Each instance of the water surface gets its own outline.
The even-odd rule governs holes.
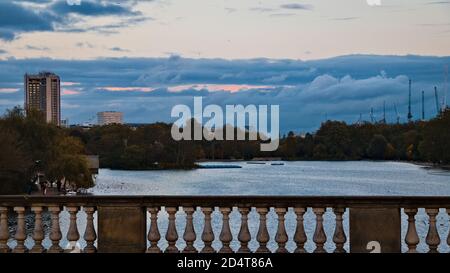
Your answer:
[[[122,171],[101,169],[97,181],[97,185],[90,191],[98,195],[263,195],[411,195],[425,195],[429,196],[444,195],[450,195],[450,172],[436,169],[429,169],[409,163],[393,162],[354,161],[346,162],[309,162],[287,162],[282,166],[273,166],[268,163],[262,165],[246,164],[246,162],[220,163],[202,163],[216,165],[225,164],[239,165],[243,168],[229,169],[199,169],[187,171],[181,170],[153,171]]]

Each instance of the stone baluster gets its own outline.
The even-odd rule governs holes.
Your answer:
[[[44,233],[42,225],[42,214],[43,208],[40,206],[34,206],[30,209],[34,212],[35,216],[35,224],[33,233],[32,237],[34,241],[34,245],[30,251],[32,253],[43,253],[45,250],[42,244],[42,242],[44,239]]]
[[[178,253],[179,251],[177,247],[176,246],[176,242],[178,239],[178,234],[176,228],[176,217],[175,215],[178,209],[179,208],[173,207],[166,207],[166,211],[169,215],[168,218],[169,220],[167,232],[165,237],[168,242],[168,246],[165,251],[167,253]]]
[[[257,212],[258,212],[260,216],[260,220],[259,227],[257,235],[257,241],[259,242],[259,246],[257,250],[256,249],[256,253],[270,253],[270,251],[267,247],[267,244],[270,239],[270,236],[268,232],[267,225],[267,218],[268,208],[257,208]]]
[[[416,229],[415,220],[415,216],[418,210],[414,208],[405,208],[404,211],[407,214],[408,218],[408,226],[406,235],[405,240],[406,245],[407,243],[408,249],[408,253],[417,253],[416,249],[418,244],[419,244],[419,238]]]
[[[52,244],[48,251],[48,253],[60,253],[64,250],[60,247],[59,243],[62,238],[62,234],[60,229],[59,216],[61,209],[59,206],[49,206],[48,209],[51,214],[51,230],[50,235],[49,237],[52,242]]]
[[[324,245],[327,239],[326,235],[324,231],[323,222],[323,215],[325,212],[325,208],[313,208],[313,212],[315,213],[316,217],[316,226],[313,238],[314,243],[316,244],[316,248],[313,253],[326,253],[325,248],[324,250]]]
[[[8,208],[6,207],[0,207],[0,253],[6,253],[10,252],[10,248],[7,244],[9,238],[8,219]]]
[[[183,253],[197,253],[197,251],[195,247],[194,246],[194,242],[196,239],[196,235],[193,223],[193,213],[195,212],[195,208],[193,207],[183,207],[184,211],[186,214],[186,225],[183,237],[186,243],[186,247],[184,248]]]
[[[204,207],[206,208],[202,208],[202,212],[203,212],[205,216],[204,221],[205,221],[202,236],[202,242],[203,240],[205,246],[204,247],[201,251],[203,253],[214,253],[215,251],[213,247],[212,248],[212,243],[214,240],[214,235],[211,223],[211,215],[213,211],[213,208],[212,208]]]
[[[66,237],[69,242],[70,252],[76,252],[80,251],[77,247],[77,243],[80,238],[80,236],[77,225],[77,214],[79,210],[79,206],[67,206],[67,211],[69,212],[70,216],[69,228]]]
[[[239,212],[241,213],[241,225],[240,230],[238,236],[238,240],[240,241],[240,245],[241,245],[237,252],[240,253],[250,253],[251,251],[248,246],[248,244],[251,239],[251,235],[249,231],[248,224],[248,215],[250,211],[250,208],[239,208]]]
[[[158,243],[161,237],[158,227],[158,223],[157,223],[159,208],[157,207],[152,207],[147,209],[150,214],[150,222],[151,222],[149,231],[148,235],[148,239],[150,243],[150,245],[146,252],[149,253],[160,253],[162,252],[160,248],[158,247]]]
[[[277,232],[275,238],[276,243],[277,241],[278,247],[275,253],[286,253],[288,252],[286,248],[285,247],[288,240],[288,236],[285,227],[285,220],[286,208],[275,208],[275,211],[278,216],[278,225]]]
[[[25,226],[25,217],[24,212],[25,214],[25,208],[23,207],[14,207],[14,210],[17,214],[17,227],[16,232],[14,238],[16,240],[17,244],[13,251],[15,253],[23,253],[27,252],[27,248],[25,247],[24,243],[27,237],[26,235]]]
[[[304,228],[304,215],[306,211],[306,208],[296,207],[294,210],[296,217],[297,224],[296,229],[294,236],[294,240],[296,243],[297,247],[294,252],[297,253],[306,253],[304,246],[307,240],[307,237]]]
[[[86,247],[84,248],[84,252],[87,253],[96,253],[97,249],[94,244],[95,244],[95,240],[97,239],[97,236],[94,225],[94,218],[93,214],[95,213],[96,209],[95,207],[87,206],[89,207],[84,207],[84,210],[87,216],[86,229],[83,237],[86,242]]]
[[[346,253],[346,250],[344,249],[344,245],[347,239],[344,229],[343,224],[343,215],[345,212],[345,208],[334,208],[333,211],[335,215],[335,221],[336,221],[334,234],[333,237],[333,243],[334,241],[336,247],[334,251],[334,253]]]
[[[426,237],[426,243],[428,244],[429,248],[429,253],[437,253],[438,251],[438,247],[440,243],[440,238],[437,230],[436,223],[436,217],[439,212],[439,209],[426,209],[426,213],[428,214],[429,218],[429,228],[428,233]]]
[[[222,219],[223,219],[221,232],[219,238],[222,243],[222,247],[219,251],[219,253],[233,253],[233,251],[230,246],[230,243],[233,239],[229,223],[229,215],[231,212],[231,208],[223,207],[219,209],[223,216]]]
[[[449,228],[449,233],[447,239],[447,245],[450,246],[450,230]],[[446,211],[450,218],[450,209],[446,209]]]

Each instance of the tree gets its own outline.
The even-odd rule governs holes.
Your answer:
[[[450,109],[447,109],[436,118],[428,122],[425,126],[423,134],[423,140],[420,144],[419,149],[421,155],[426,159],[432,162],[437,163],[444,163],[446,164],[450,163]]]
[[[28,183],[30,182],[33,163],[24,150],[22,145],[18,140],[17,134],[0,126],[0,194],[19,194],[25,192]]]
[[[28,183],[37,171],[44,173],[48,180],[52,182],[60,179],[65,178],[78,186],[87,187],[93,186],[93,182],[84,153],[85,149],[83,144],[77,139],[69,136],[66,131],[52,124],[46,122],[41,112],[34,110],[29,110],[26,116],[21,108],[17,107],[8,111],[0,120],[0,140],[5,147],[1,147],[3,152],[0,161],[3,162],[0,175],[10,177],[4,183],[8,184],[5,188],[14,189],[14,193],[22,193],[26,190],[23,187],[24,183]],[[39,165],[35,164],[39,161]]]
[[[90,173],[88,163],[84,153],[84,146],[78,139],[66,136],[60,136],[55,142],[52,148],[52,153],[51,158],[47,158],[47,165],[45,168],[45,174],[51,181],[60,180],[64,178],[70,183],[74,184],[78,187],[89,188],[95,185]]]
[[[330,157],[328,155],[327,153],[327,149],[326,146],[322,144],[319,144],[314,147],[313,156],[313,158],[317,160],[324,160]]]
[[[367,152],[369,157],[373,159],[385,159],[386,147],[387,149],[388,143],[386,139],[383,135],[376,134],[378,135],[374,135],[369,145],[368,150]]]
[[[317,133],[317,137],[318,135],[322,141],[321,143],[327,147],[327,153],[331,159],[336,160],[344,160],[348,159],[352,157],[351,140],[350,127],[344,122],[328,121],[323,123]]]
[[[296,155],[297,145],[297,141],[295,135],[291,130],[288,134],[288,135],[283,146],[283,156],[286,158],[294,158]]]

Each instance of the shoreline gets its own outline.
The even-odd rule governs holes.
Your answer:
[[[428,162],[409,162],[411,163],[420,166],[424,168],[433,169],[439,169],[443,170],[450,171],[450,165],[448,164],[436,164]]]
[[[450,164],[437,164],[429,162],[414,161],[394,160],[371,160],[367,159],[355,160],[285,160],[281,158],[256,158],[251,160],[237,159],[220,159],[210,160],[206,159],[198,160],[193,166],[189,166],[171,167],[169,166],[152,168],[132,169],[122,168],[117,168],[101,167],[104,169],[116,170],[125,171],[153,171],[176,170],[187,170],[185,171],[201,169],[203,168],[198,163],[213,162],[262,162],[275,161],[298,162],[314,162],[312,161],[321,162],[346,162],[357,161],[380,162],[390,162],[407,163],[416,165],[424,168],[433,169],[439,169],[443,170],[450,171]]]

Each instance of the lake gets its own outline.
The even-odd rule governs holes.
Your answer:
[[[375,162],[371,161],[325,162],[301,161],[303,162],[286,162],[281,166],[247,164],[246,162],[221,162],[201,163],[205,165],[238,165],[243,168],[229,169],[199,169],[187,171],[180,170],[156,171],[123,171],[102,169],[99,174],[96,187],[90,190],[93,194],[100,195],[263,195],[392,195],[423,195],[427,196],[450,195],[450,172],[442,170],[426,168],[414,164],[399,162]],[[427,247],[424,242],[428,228],[428,218],[422,208],[416,217],[417,228],[421,241],[417,250],[426,251]],[[442,240],[440,251],[448,251],[449,247],[444,243],[448,233],[449,220],[446,212],[442,209],[438,216],[438,227]],[[314,214],[309,210],[305,217],[305,224],[308,237],[306,248],[311,251],[314,247],[312,240],[315,222]],[[329,208],[325,216],[325,225],[328,238],[327,249],[333,250],[332,239],[334,215]],[[276,214],[271,210],[268,225],[272,237],[269,247],[276,248],[273,237],[276,231]],[[286,225],[289,235],[293,236],[295,229],[295,216],[292,210],[286,215]],[[256,235],[258,227],[258,214],[253,210],[249,216],[252,239]],[[221,225],[221,215],[217,211],[213,216],[213,224],[216,236],[215,245],[221,245],[217,239]],[[239,228],[239,213],[235,210],[232,214],[231,224],[236,239]],[[180,236],[184,229],[184,213],[180,212],[177,215],[177,226]],[[167,225],[166,214],[161,211],[159,225],[163,235]],[[196,230],[201,230],[203,214],[197,210],[195,224]],[[406,215],[402,212],[402,235],[404,239],[407,226]],[[348,236],[348,212],[344,216],[344,226]],[[249,246],[257,249],[257,243],[253,240]],[[291,241],[288,247],[292,251],[295,247]],[[235,239],[233,247],[238,248],[238,243]],[[196,245],[201,246],[202,242],[197,240]],[[403,250],[407,249],[404,243]]]
[[[413,164],[397,162],[380,162],[362,161],[336,162],[299,161],[286,163],[282,166],[273,166],[268,163],[264,165],[247,164],[246,162],[227,162],[201,163],[205,165],[239,165],[243,168],[229,169],[199,169],[187,171],[181,170],[151,171],[124,171],[101,169],[98,176],[96,186],[89,191],[97,195],[262,195],[427,195],[431,196],[440,195],[450,195],[450,172],[436,169],[429,169]]]
[[[450,196],[450,172],[437,169],[431,169],[408,163],[359,161],[351,162],[321,162],[286,162],[281,166],[247,164],[246,162],[221,162],[201,163],[205,165],[239,165],[243,168],[229,169],[199,169],[186,171],[182,170],[148,171],[125,171],[101,169],[97,178],[96,186],[89,191],[96,195],[301,195],[391,195],[401,195]],[[423,252],[428,250],[425,240],[428,228],[428,217],[423,209],[419,209],[416,219],[417,230],[421,241],[417,249]],[[450,251],[446,243],[449,227],[449,217],[442,208],[437,218],[441,244],[439,250],[446,252]],[[330,252],[335,248],[332,239],[334,229],[334,214],[329,208],[324,216],[325,230],[328,240],[324,247]],[[305,248],[310,252],[315,246],[312,240],[315,226],[315,216],[310,208],[305,215],[305,228],[308,238]],[[249,215],[249,227],[252,237],[249,247],[254,251],[258,246],[255,238],[258,230],[259,216],[254,209]],[[234,240],[230,246],[236,250],[239,246],[237,239],[240,225],[240,214],[235,208],[229,218]],[[268,228],[271,238],[268,247],[272,250],[277,249],[273,238],[277,227],[276,215],[272,209],[268,216]],[[217,249],[222,245],[218,239],[221,227],[221,214],[216,210],[212,216],[213,229],[216,236],[213,246]],[[185,243],[181,240],[185,225],[185,214],[181,210],[177,214],[176,225],[180,239],[177,246],[182,249]],[[291,208],[286,215],[286,227],[289,237],[292,238],[296,226],[295,215]],[[164,210],[159,213],[158,225],[163,239],[167,228],[167,215]],[[199,208],[194,215],[194,225],[197,232],[203,229],[203,215]],[[61,229],[65,235],[68,228],[68,213],[64,211],[61,215]],[[78,221],[80,233],[83,234],[85,225],[85,213],[80,211]],[[404,238],[407,228],[407,216],[402,212],[402,238]],[[348,211],[344,215],[344,228],[348,238],[349,231]],[[291,251],[296,248],[291,239],[286,246]],[[199,249],[203,244],[198,235],[195,245]],[[29,237],[25,243],[30,247],[34,244]],[[165,248],[167,245],[162,238],[160,248]],[[48,234],[44,244],[49,246]],[[81,238],[80,245],[84,247],[85,243]],[[403,252],[408,249],[403,242]],[[349,250],[348,240],[344,249]],[[66,245],[67,241],[63,239],[61,245]],[[10,246],[15,244],[11,239]]]

